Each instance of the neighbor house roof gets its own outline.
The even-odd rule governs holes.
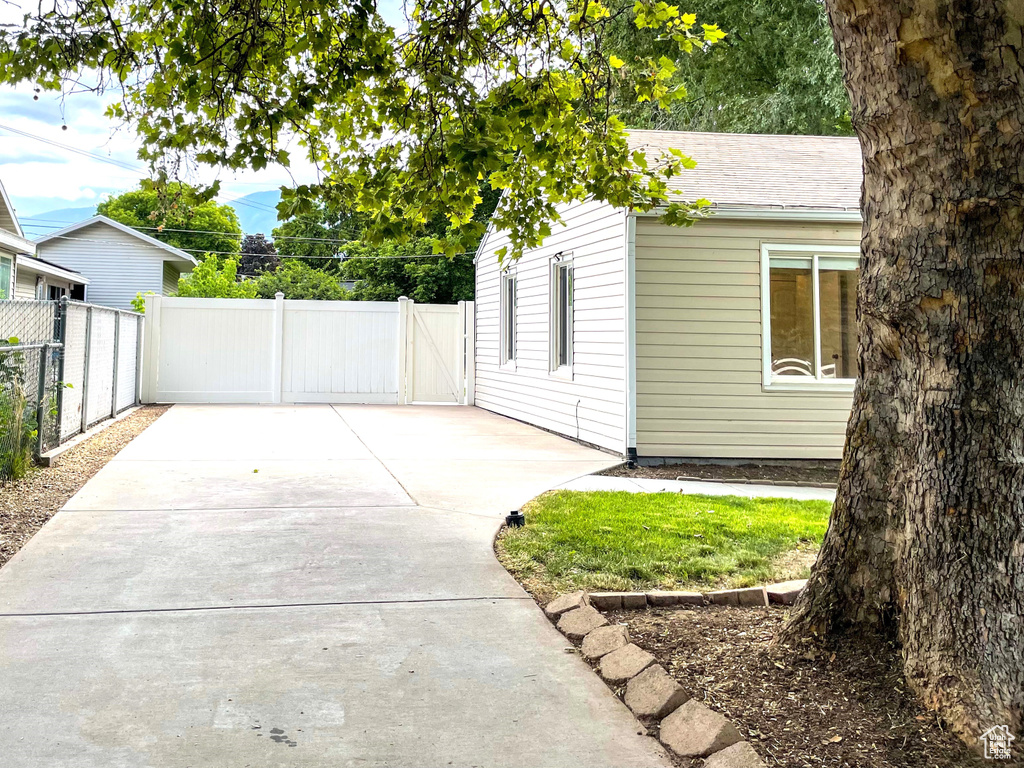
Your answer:
[[[671,198],[690,201],[704,197],[720,208],[797,209],[835,211],[859,211],[862,179],[862,165],[859,143],[855,137],[836,137],[631,130],[628,134],[631,148],[644,150],[649,164],[655,165],[661,155],[670,149],[677,149],[697,161],[697,167],[672,180],[670,186],[681,190]]]
[[[38,258],[22,254],[18,256],[17,267],[18,271],[25,269],[30,272],[47,275],[79,284],[88,285],[90,280],[77,271],[66,268]]]
[[[14,208],[1,182],[0,184],[0,228],[19,237],[24,238],[24,234],[16,216]]]
[[[193,265],[197,264],[196,259],[186,252],[158,240],[135,229],[102,215],[98,215],[93,217],[40,237],[35,241],[37,245],[44,243],[50,240],[59,238],[74,239],[69,236],[78,231],[99,223],[104,224],[136,238],[146,244],[166,251],[177,260],[186,262]]]

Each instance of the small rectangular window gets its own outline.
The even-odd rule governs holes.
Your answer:
[[[516,351],[517,279],[515,272],[506,272],[501,275],[500,311],[501,319],[500,335],[501,339],[501,363],[505,364],[516,361]]]
[[[573,267],[571,261],[556,261],[552,268],[552,303],[551,334],[552,370],[571,368],[573,353]]]
[[[0,299],[7,299],[11,298],[12,264],[12,259],[5,257],[0,257]]]
[[[765,246],[763,250],[765,273],[764,317],[765,321],[765,384],[832,382],[852,382],[857,376],[857,331],[856,308],[859,258],[851,253],[830,253],[825,249],[795,246]]]

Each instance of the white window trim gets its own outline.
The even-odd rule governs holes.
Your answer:
[[[571,380],[573,376],[575,282],[574,263],[572,252],[557,254],[549,260],[549,376]],[[564,365],[558,365],[557,344],[557,313],[556,270],[562,267],[567,267],[572,271],[571,298],[567,313],[569,331],[568,335],[569,343],[567,353],[568,364]]]
[[[857,379],[826,379],[795,376],[774,376],[771,369],[770,259],[773,252],[804,253],[811,256],[812,264],[813,311],[814,333],[814,371],[820,371],[820,325],[818,267],[819,256],[860,256],[860,247],[852,245],[761,243],[761,251],[762,387],[764,391],[779,392],[793,392],[848,393],[853,391]]]
[[[515,268],[510,268],[499,273],[499,339],[500,343],[499,356],[499,367],[515,370],[518,353],[518,278]],[[508,300],[506,292],[506,282],[509,280],[513,281],[511,326],[506,328],[506,304]],[[508,334],[511,334],[513,354],[512,358],[506,358]]]
[[[5,294],[2,298],[10,300],[15,298],[14,294],[16,281],[16,271],[15,260],[12,256],[4,255],[0,255],[0,264],[6,262],[9,268],[9,273],[8,285],[4,288]]]

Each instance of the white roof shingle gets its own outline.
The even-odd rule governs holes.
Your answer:
[[[682,191],[671,198],[689,201],[704,197],[720,208],[771,208],[857,211],[860,207],[862,164],[859,143],[855,137],[833,137],[790,135],[764,135],[638,130],[629,130],[630,148],[644,150],[649,163],[654,166],[665,151],[674,147],[697,161],[697,169],[689,170],[670,182],[670,187]]]

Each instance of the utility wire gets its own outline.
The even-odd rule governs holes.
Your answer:
[[[22,137],[41,142],[51,146],[118,167],[124,170],[128,170],[136,173],[148,175],[148,170],[133,164],[59,142],[5,125],[0,124],[0,129]],[[246,201],[239,198],[226,198],[226,202],[237,203],[243,206],[263,211],[276,213],[276,209],[270,206],[250,201]]]
[[[192,234],[209,234],[235,238],[242,240],[248,235],[244,233],[235,233],[219,231],[178,228],[137,226],[132,225],[133,229],[159,232],[170,232]],[[28,228],[36,230],[58,230],[67,227],[70,223],[52,220],[36,219],[32,217],[24,217],[19,220],[23,228]],[[306,241],[327,243],[350,244],[355,238],[348,240],[344,240],[337,238],[321,238],[298,236],[271,236],[272,241],[284,240],[295,241]],[[28,223],[32,221],[47,222],[42,224]]]
[[[315,256],[296,256],[285,254],[266,254],[275,255],[279,258],[322,259],[334,261],[346,261],[352,259],[375,260],[395,260],[425,258],[450,258],[443,253],[437,254],[427,254],[363,256],[359,255]],[[52,235],[47,239],[53,239],[109,245],[123,246],[123,242],[99,239],[75,237],[66,235]],[[197,248],[185,248],[174,246],[168,246],[181,251],[201,254],[220,255],[239,257],[244,254],[237,252],[213,251]],[[451,257],[475,257],[475,252],[458,252]]]

